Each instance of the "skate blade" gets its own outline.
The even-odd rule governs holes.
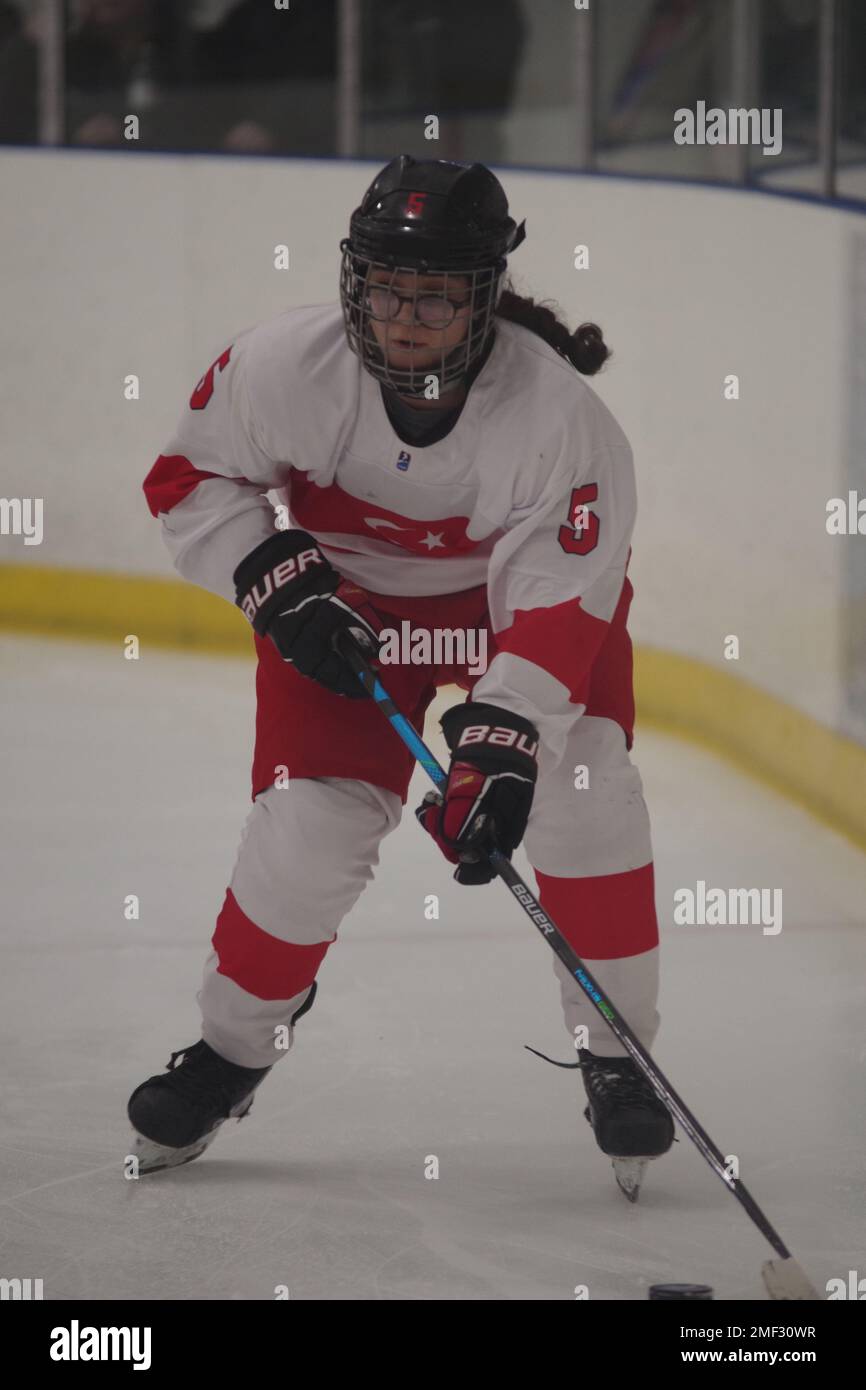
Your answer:
[[[161,1145],[133,1130],[133,1143],[131,1151],[139,1160],[138,1174],[147,1174],[183,1165],[192,1161],[203,1153],[216,1137],[226,1120],[221,1120],[209,1133],[190,1145],[180,1148]],[[254,1096],[250,1097],[241,1103],[241,1108],[231,1111],[226,1119],[233,1119],[239,1122],[248,1115],[252,1107]]]
[[[133,1142],[130,1151],[138,1160],[138,1171],[140,1175],[148,1174],[183,1165],[200,1156],[215,1138],[216,1130],[192,1144],[181,1148],[161,1145],[133,1131]]]
[[[818,1292],[797,1262],[791,1257],[767,1261],[762,1266],[762,1276],[771,1299],[786,1301],[824,1301],[824,1295]]]
[[[617,1185],[629,1201],[634,1203],[638,1200],[641,1183],[649,1161],[649,1157],[615,1157],[611,1159]]]

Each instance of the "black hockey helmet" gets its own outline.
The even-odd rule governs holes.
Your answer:
[[[508,254],[525,239],[525,222],[519,225],[509,216],[507,198],[497,177],[483,165],[441,160],[418,160],[404,154],[389,162],[375,178],[351,217],[349,236],[342,241],[340,292],[348,343],[371,375],[404,395],[424,395],[430,375],[437,377],[439,393],[466,379],[486,348]],[[449,297],[459,287],[459,311],[468,321],[466,334],[456,347],[442,350],[438,371],[429,367],[398,369],[388,364],[371,327],[371,318],[385,319],[399,312],[401,300],[387,292],[397,276],[411,276],[411,290],[400,292],[412,301],[413,317],[430,327],[446,327],[458,310]],[[434,290],[418,287],[418,275],[442,275],[444,283]],[[370,284],[378,288],[371,301]]]

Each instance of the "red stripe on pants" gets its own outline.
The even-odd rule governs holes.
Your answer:
[[[627,958],[647,951],[660,944],[654,898],[654,870],[651,862],[636,870],[598,877],[568,878],[552,877],[536,870],[540,903],[576,952],[582,957],[597,960]]]
[[[217,970],[252,995],[263,1000],[289,1000],[312,984],[330,942],[321,942],[310,945],[285,942],[263,931],[245,915],[229,888],[211,941],[219,960]]]

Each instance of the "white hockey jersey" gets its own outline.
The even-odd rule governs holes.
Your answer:
[[[610,412],[575,369],[531,331],[497,318],[495,342],[449,434],[426,447],[407,443],[394,433],[379,387],[347,345],[339,304],[292,309],[238,337],[200,379],[174,435],[148,475],[144,490],[180,575],[234,602],[233,570],[252,549],[274,533],[275,513],[265,491],[276,489],[294,525],[311,533],[338,572],[378,595],[446,595],[485,584],[497,652],[472,696],[510,709],[535,721],[543,742],[559,757],[569,727],[585,707],[579,697],[623,591],[636,505],[634,472],[630,445]]]

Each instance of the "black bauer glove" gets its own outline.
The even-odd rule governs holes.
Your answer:
[[[484,884],[496,876],[486,857],[492,848],[498,848],[509,858],[524,836],[537,780],[538,731],[527,719],[491,704],[466,702],[447,711],[440,722],[452,756],[444,798],[436,791],[427,794],[415,814],[424,829],[431,834],[449,861],[459,865],[453,877],[461,884]]]
[[[293,529],[271,536],[245,557],[235,571],[236,601],[259,636],[269,636],[284,660],[291,663],[300,672],[335,693],[352,698],[366,698],[367,694],[350,665],[333,649],[333,639],[337,632],[354,629],[368,658],[377,656],[382,625],[365,590],[340,576],[320,550],[313,536],[303,530]]]

